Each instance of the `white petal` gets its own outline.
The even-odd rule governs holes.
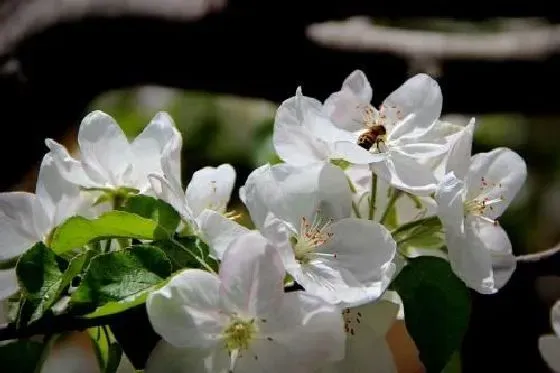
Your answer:
[[[18,289],[17,276],[16,278],[15,269],[9,269],[7,270],[0,270],[0,301],[1,301],[15,293]],[[2,318],[0,314],[0,322],[1,322]],[[1,314],[1,306],[0,304],[0,312]]]
[[[553,307],[551,311],[551,323],[556,334],[556,335],[560,337],[560,301],[557,301]]]
[[[317,249],[318,252],[337,255],[328,261],[333,267],[346,269],[361,283],[365,285],[381,281],[384,274],[384,267],[394,258],[396,251],[396,244],[388,230],[376,222],[367,220],[351,218],[336,221],[331,228],[333,235],[331,239],[324,245]],[[377,296],[381,296],[380,292]]]
[[[169,283],[149,295],[146,303],[149,320],[156,332],[161,335],[163,339],[177,347],[184,347],[205,348],[217,344],[227,319],[221,312],[219,291],[220,281],[218,277],[198,269],[188,269],[174,276]]]
[[[391,93],[384,101],[383,106],[390,107],[396,107],[400,112],[402,116],[406,116],[410,114],[415,114],[418,129],[426,129],[440,116],[442,105],[442,97],[441,90],[437,82],[426,74],[421,73],[416,75],[408,80],[396,90]]]
[[[492,208],[485,209],[484,215],[494,219],[498,218],[509,205],[520,189],[525,181],[527,174],[526,165],[524,161],[518,154],[507,148],[497,148],[488,153],[481,153],[473,156],[466,182],[468,190],[467,197],[467,201],[476,198],[488,198],[489,200],[502,199],[500,203],[492,205]]]
[[[213,257],[221,260],[226,249],[228,248],[232,241],[250,231],[236,222],[225,217],[221,214],[212,210],[205,210],[197,217],[198,227],[201,233],[201,237],[209,245],[210,253]]]
[[[262,166],[250,174],[244,188],[249,212],[253,221],[257,227],[262,228],[268,212],[272,212],[277,218],[289,222],[294,227],[300,227],[302,217],[313,218],[317,208],[321,206],[322,213],[328,217],[338,218],[350,215],[351,203],[351,195],[348,183],[342,171],[335,166],[328,164],[320,164],[304,167],[296,167],[285,163],[272,166],[267,165]]]
[[[349,131],[356,131],[365,128],[363,121],[363,114],[365,107],[369,105],[372,97],[372,90],[368,80],[364,73],[359,70],[355,70],[343,82],[341,90],[332,94],[329,98],[326,99],[324,105],[325,111],[334,123],[339,127]]]
[[[39,211],[34,212],[38,230],[47,232],[68,218],[75,215],[80,207],[84,204],[85,200],[81,194],[78,186],[64,179],[51,153],[47,153],[43,158],[38,177],[36,187],[36,195],[40,206]],[[44,215],[44,219],[41,223],[39,215]]]
[[[269,313],[278,307],[284,293],[283,283],[285,272],[280,256],[274,247],[269,244],[267,240],[257,232],[252,231],[236,239],[225,252],[220,269],[220,277],[222,284],[220,291],[220,296],[227,305],[229,311],[248,316],[256,316]]]
[[[130,145],[125,135],[113,118],[102,112],[97,110],[86,116],[81,123],[78,135],[78,141],[84,169],[90,178],[100,184],[106,184],[110,186],[120,186],[127,174],[132,171],[131,164],[133,158]]]
[[[417,159],[423,162],[428,162],[434,158],[441,157],[445,154],[448,149],[446,145],[442,144],[430,143],[412,143],[398,146],[398,150],[400,153],[409,157]]]
[[[440,184],[439,184],[435,194],[435,199],[437,203],[437,213],[447,231],[452,231],[453,234],[459,236],[464,235],[465,228],[464,215],[464,183],[455,177],[453,173],[451,173],[446,175]]]
[[[285,222],[277,218],[271,213],[269,213],[266,218],[261,232],[277,250],[288,273],[290,273],[295,270],[299,270],[300,265],[296,262],[294,252],[289,238],[295,234],[290,230]]]
[[[473,117],[468,125],[463,128],[456,138],[451,146],[446,163],[446,172],[453,172],[460,179],[464,179],[469,169],[472,148],[472,144],[475,122]]]
[[[333,158],[340,158],[346,161],[356,165],[364,165],[373,163],[380,162],[386,159],[386,154],[382,153],[372,153],[356,144],[355,142],[342,141],[338,141],[333,144]]]
[[[170,204],[181,215],[182,219],[192,224],[196,224],[194,216],[186,203],[186,199],[184,193],[179,185],[179,188],[173,183],[160,175],[154,174],[150,174],[148,178],[152,185],[152,188],[158,198]]]
[[[99,371],[97,360],[95,355],[91,349],[86,349],[82,344],[78,334],[70,334],[67,338],[62,338],[56,341],[54,345],[50,350],[40,370],[40,373],[98,373]]]
[[[187,203],[194,215],[197,216],[205,209],[214,210],[220,212],[225,212],[229,201],[236,177],[236,173],[233,167],[228,164],[223,164],[218,167],[205,167],[195,172],[194,173],[186,189],[186,197]]]
[[[161,166],[164,177],[168,180],[175,190],[183,190],[181,178],[181,162],[182,140],[182,136],[173,136],[163,150],[161,160]]]
[[[305,120],[312,120],[321,109],[321,105],[319,101],[302,95],[301,90],[298,88],[295,96],[283,102],[278,109],[275,118],[273,137],[273,142],[276,152],[281,159],[290,164],[299,165],[304,165],[322,161],[327,159],[329,154],[328,146],[323,142],[316,138],[309,128],[304,125]]]
[[[276,364],[280,364],[277,369],[261,369],[257,372],[277,371],[282,372],[309,372],[326,362],[339,360],[343,357],[345,339],[342,316],[337,308],[326,304],[320,299],[303,292],[285,294],[282,302],[272,315],[268,317],[266,323],[261,324],[260,334],[264,337],[261,343],[251,347],[251,352],[258,355],[258,361],[271,368]]]
[[[551,369],[556,373],[560,372],[560,340],[557,336],[551,335],[540,336],[538,343],[541,354],[543,358]]]
[[[88,186],[86,187],[98,186],[95,182],[91,180],[84,170],[82,163],[72,157],[68,152],[64,146],[47,137],[44,142],[51,152],[47,153],[50,154],[61,176],[70,182],[80,186]]]
[[[446,239],[449,259],[453,270],[469,287],[482,294],[492,294],[497,292],[509,279],[515,269],[516,261],[512,254],[511,244],[505,231],[500,227],[484,221],[477,221],[467,225],[464,237],[455,236],[451,233],[446,232]]]
[[[425,196],[434,192],[436,188],[436,180],[432,170],[427,166],[423,165],[409,157],[396,151],[391,151],[385,162],[375,163],[371,165],[372,169],[380,176],[396,188],[418,195]]]
[[[178,348],[162,340],[158,342],[148,359],[144,371],[146,373],[227,373],[229,369],[229,359],[226,348],[201,349],[185,348]]]
[[[0,194],[0,231],[2,235],[2,239],[0,242],[0,259],[10,258],[21,254],[36,242],[42,240],[43,232],[37,230],[34,215],[37,210],[36,206],[37,202],[35,195],[27,192],[6,192]]]
[[[140,135],[135,138],[130,147],[133,155],[134,171],[134,178],[138,185],[148,184],[147,175],[151,173],[162,174],[162,155],[164,148],[172,141],[177,141],[172,139],[181,136],[177,130],[171,117],[166,112],[159,112],[144,129]]]

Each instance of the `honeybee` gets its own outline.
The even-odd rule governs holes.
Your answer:
[[[386,135],[386,128],[382,125],[374,125],[369,127],[366,131],[359,136],[357,141],[357,145],[367,150],[369,150],[372,146],[377,144],[383,140],[379,137]]]
[[[385,127],[382,123],[386,116],[382,113],[376,112],[371,106],[367,106],[364,111],[362,124],[367,128],[358,138],[357,145],[367,150],[369,150],[373,145],[377,145],[384,140],[382,140],[382,136],[386,135],[387,132]]]

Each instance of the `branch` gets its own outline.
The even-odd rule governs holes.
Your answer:
[[[486,60],[501,60],[505,59],[526,60],[542,59],[560,50],[560,26],[556,25],[532,27],[522,30],[503,31],[487,33],[477,32],[464,33],[409,30],[376,25],[368,18],[357,17],[342,21],[333,21],[310,25],[306,33],[310,39],[324,46],[344,50],[393,53],[408,58],[463,59]]]
[[[550,249],[539,252],[538,253],[522,255],[516,257],[517,262],[535,262],[552,256],[560,252],[560,244],[558,244],[558,245]]]

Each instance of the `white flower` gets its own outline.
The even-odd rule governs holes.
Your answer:
[[[146,373],[163,372],[169,373],[228,372],[308,372],[328,362],[343,358],[345,339],[340,311],[317,298],[303,292],[284,293],[283,281],[285,272],[277,252],[258,232],[250,232],[236,239],[224,254],[219,276],[196,269],[189,269],[172,278],[168,284],[148,296],[147,304],[148,317],[156,332],[164,339],[158,344],[147,362]]]
[[[472,157],[468,171],[463,179],[458,179],[453,172],[447,175],[438,187],[435,197],[438,205],[438,214],[444,226],[449,259],[454,272],[470,287],[483,294],[495,293],[508,281],[515,268],[516,263],[507,233],[498,225],[496,220],[510,204],[526,179],[526,165],[522,158],[514,152],[506,148],[498,148],[488,153],[477,154]]]
[[[399,303],[380,299],[379,301],[343,310],[344,326],[346,334],[346,346],[344,359],[324,367],[318,371],[322,373],[361,373],[365,372],[388,373],[396,373],[397,369],[393,355],[386,339],[387,333],[397,318],[399,310]]]
[[[180,135],[175,127],[172,119],[164,112],[158,113],[144,130],[130,143],[121,129],[112,117],[100,111],[93,111],[82,120],[78,135],[78,141],[81,160],[74,159],[63,146],[48,138],[46,143],[50,150],[53,158],[60,170],[62,177],[82,187],[114,190],[121,188],[128,188],[135,189],[144,194],[149,192],[150,183],[147,176],[152,173],[161,174],[161,158],[164,147]]]
[[[306,291],[319,296],[332,303],[351,305],[363,304],[378,298],[387,286],[394,270],[393,260],[396,245],[388,230],[373,221],[351,218],[351,194],[346,176],[339,168],[328,163],[300,167],[284,164],[263,166],[254,171],[248,178],[243,190],[245,202],[255,226],[279,249],[287,271]]]
[[[539,337],[539,349],[542,356],[548,365],[554,372],[559,373],[560,371],[560,301],[557,301],[551,311],[551,323],[553,328],[554,334],[550,334]]]
[[[35,194],[24,192],[10,192],[0,193],[0,248],[0,260],[6,260],[17,257],[33,246],[37,242],[42,241],[48,244],[49,237],[55,227],[68,218],[76,214],[83,206],[85,200],[78,187],[62,179],[51,155],[47,153],[43,158],[37,180]],[[13,270],[0,271],[0,299],[10,295],[17,290],[17,284],[15,280],[15,274]]]
[[[299,166],[303,166],[319,162],[328,162],[334,159],[341,159],[343,153],[358,153],[358,158],[362,163],[367,164],[379,160],[379,156],[372,154],[358,146],[353,135],[334,126],[323,111],[322,105],[317,99],[303,96],[301,87],[297,87],[295,96],[284,101],[277,110],[274,124],[273,139],[273,144],[278,156],[286,163]]]
[[[408,80],[400,87],[389,95],[378,110],[371,106],[372,90],[368,80],[362,71],[356,70],[346,78],[340,91],[334,93],[324,102],[324,109],[329,115],[334,124],[352,136],[351,142],[355,144],[368,127],[382,126],[385,133],[377,137],[378,142],[374,144],[367,150],[378,158],[372,162],[362,152],[358,152],[347,144],[337,146],[342,158],[354,164],[363,164],[370,163],[373,170],[394,187],[417,194],[427,195],[435,191],[436,181],[433,172],[428,165],[433,158],[439,158],[447,151],[447,147],[441,140],[423,136],[431,129],[441,113],[442,100],[441,91],[436,81],[425,74],[419,74]]]
[[[181,141],[180,137],[173,140],[163,153],[162,162],[163,175],[153,174],[149,176],[154,191],[157,197],[171,204],[180,214],[182,218],[194,228],[209,245],[212,256],[221,259],[224,251],[233,239],[249,231],[233,220],[236,216],[226,210],[236,178],[235,168],[228,164],[223,164],[217,167],[206,167],[196,172],[195,171],[184,193],[181,185],[180,168],[180,155]]]

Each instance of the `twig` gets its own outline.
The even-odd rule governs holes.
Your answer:
[[[368,18],[356,17],[343,21],[332,21],[309,26],[307,30],[308,37],[319,44],[338,49],[368,52],[385,52],[397,54],[407,58],[464,59],[487,60],[520,59],[526,60],[540,59],[560,49],[560,26],[556,25],[534,27],[529,29],[479,33],[442,32],[415,30],[409,30],[383,26],[373,24]]]
[[[558,245],[550,249],[539,252],[538,253],[522,255],[516,257],[517,262],[533,262],[550,257],[560,252],[560,244],[558,244]]]

